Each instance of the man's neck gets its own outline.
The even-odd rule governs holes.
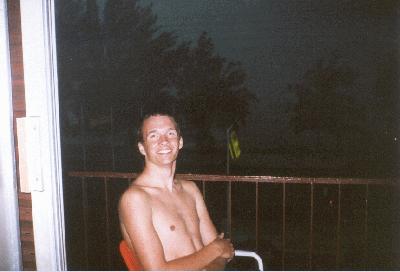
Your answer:
[[[156,187],[164,188],[172,192],[173,187],[174,183],[175,169],[175,161],[174,163],[170,165],[166,165],[162,167],[152,164],[146,164],[146,165],[142,173],[142,174],[145,178],[149,184],[148,185]]]

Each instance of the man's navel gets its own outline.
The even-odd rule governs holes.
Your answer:
[[[170,225],[170,230],[173,231],[176,229],[175,225]]]

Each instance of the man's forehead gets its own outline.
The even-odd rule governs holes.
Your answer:
[[[148,118],[144,121],[143,128],[143,132],[147,131],[147,132],[159,129],[176,129],[176,125],[172,118],[170,116],[158,115],[156,116],[152,116]]]

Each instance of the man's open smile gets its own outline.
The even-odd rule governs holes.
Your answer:
[[[172,149],[164,149],[157,152],[159,154],[167,154],[172,152]]]

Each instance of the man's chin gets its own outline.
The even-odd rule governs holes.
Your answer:
[[[146,159],[147,163],[148,163],[161,167],[167,167],[172,166],[175,164],[177,157],[178,154],[168,153],[164,154],[158,154],[155,156],[149,157]]]
[[[170,158],[166,157],[167,158],[162,158],[157,160],[156,163],[158,165],[163,167],[167,167],[172,166],[174,165],[176,161],[176,157],[174,158],[175,157]]]

